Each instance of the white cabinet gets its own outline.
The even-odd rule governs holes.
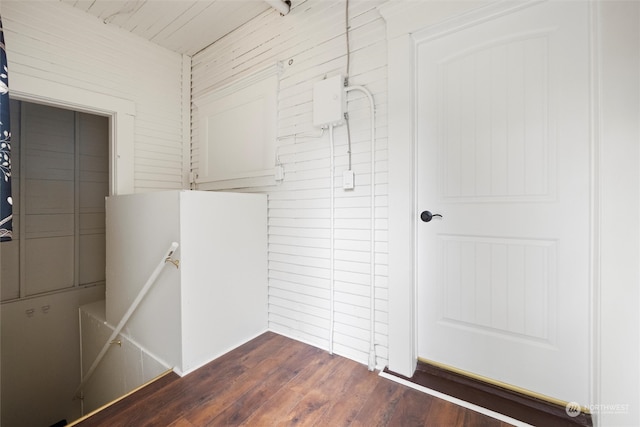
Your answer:
[[[122,331],[158,360],[171,367],[180,375],[184,375],[267,330],[267,212],[266,195],[199,191],[163,191],[148,193],[112,196],[106,199],[106,321],[116,326],[173,241],[180,244],[173,258],[179,259],[179,268],[167,262],[160,275]]]

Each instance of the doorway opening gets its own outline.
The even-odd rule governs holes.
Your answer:
[[[104,284],[105,252],[105,222],[104,199],[109,193],[109,118],[101,116],[27,102],[11,100],[14,219],[15,238],[2,246],[2,287],[1,298],[3,302],[81,286]]]
[[[105,298],[105,199],[110,189],[110,117],[24,101],[11,99],[11,110],[14,219],[14,236],[12,241],[2,243],[0,260],[1,331],[2,425],[50,425],[62,419],[72,420],[80,416],[80,402],[70,400],[74,389],[80,381],[80,361],[78,311],[80,305]]]

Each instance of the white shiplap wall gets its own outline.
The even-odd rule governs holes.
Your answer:
[[[185,130],[183,124],[183,114],[189,114],[183,98],[183,57],[124,31],[105,25],[102,21],[59,1],[2,0],[1,11],[8,57],[10,87],[12,76],[22,75],[41,80],[132,101],[135,106],[135,140],[123,142],[134,146],[134,182],[132,187],[138,192],[160,189],[179,189],[184,187],[186,175],[183,167]]]
[[[281,61],[284,67],[278,94],[278,153],[285,170],[285,180],[277,185],[273,179],[246,179],[198,185],[200,189],[218,189],[268,193],[269,199],[269,329],[329,349],[330,321],[330,198],[329,163],[330,153],[328,132],[318,139],[311,136],[321,134],[312,124],[312,85],[323,78],[346,72],[345,1],[302,0],[293,2],[291,13],[284,17],[269,10],[194,56],[192,60],[192,104],[214,90],[234,82]],[[335,129],[335,247],[334,352],[364,363],[368,360],[370,309],[369,289],[370,279],[370,121],[369,102],[360,92],[350,92],[348,98],[356,188],[352,191],[342,191],[342,173],[347,167],[347,149],[346,126]],[[365,0],[350,2],[350,85],[364,85],[373,95],[376,109],[375,236],[375,338],[378,367],[387,365],[387,217],[386,26],[376,8],[382,1]],[[198,173],[198,121],[196,107],[192,105],[192,169]]]
[[[0,7],[8,58],[10,90],[12,81],[36,82],[35,87],[23,88],[25,93],[37,96],[39,88],[64,87],[90,94],[83,101],[88,105],[107,96],[127,100],[134,104],[133,140],[119,140],[118,144],[128,144],[133,156],[133,181],[125,186],[139,192],[161,189],[183,188],[187,183],[187,169],[183,165],[184,155],[185,115],[189,116],[189,107],[183,96],[189,89],[183,90],[184,61],[183,57],[123,31],[111,28],[97,19],[58,1],[1,0]],[[104,286],[97,286],[2,304],[2,425],[50,425],[63,418],[72,420],[80,415],[79,403],[70,399],[79,381],[78,306],[104,298]],[[33,319],[23,313],[32,308],[37,309]],[[50,307],[47,315],[39,309],[44,306]],[[48,355],[44,364],[42,354]],[[19,340],[12,343],[11,337]]]

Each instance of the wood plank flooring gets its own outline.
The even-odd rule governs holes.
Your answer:
[[[468,426],[504,427],[510,425],[505,423],[380,377],[377,372],[369,372],[366,366],[271,332],[268,332],[182,378],[172,373],[77,424],[81,427],[102,426],[160,426],[183,427],[220,426],[284,426],[289,425],[312,426]]]

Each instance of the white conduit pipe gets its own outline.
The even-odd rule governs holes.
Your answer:
[[[371,166],[370,222],[370,309],[370,342],[368,368],[371,372],[375,369],[376,363],[375,340],[375,110],[373,96],[364,86],[349,86],[344,89],[348,92],[354,90],[362,92],[366,95],[369,101],[371,114],[371,160]]]
[[[330,149],[330,328],[329,349],[329,353],[333,355],[334,331],[334,290],[335,286],[334,273],[335,256],[334,254],[335,214],[334,203],[335,205],[334,182],[334,172],[335,168],[334,159],[334,140],[333,125],[329,125]]]
[[[178,262],[171,257],[180,244],[173,241],[169,248],[149,277],[130,306],[117,325],[99,353],[79,385],[74,392],[74,398],[79,397],[78,394],[92,375],[115,339],[119,334],[129,319],[158,277],[164,266],[168,261],[178,267]]]
[[[283,16],[288,14],[290,10],[290,3],[288,3],[282,0],[264,0],[266,3],[277,11]]]

